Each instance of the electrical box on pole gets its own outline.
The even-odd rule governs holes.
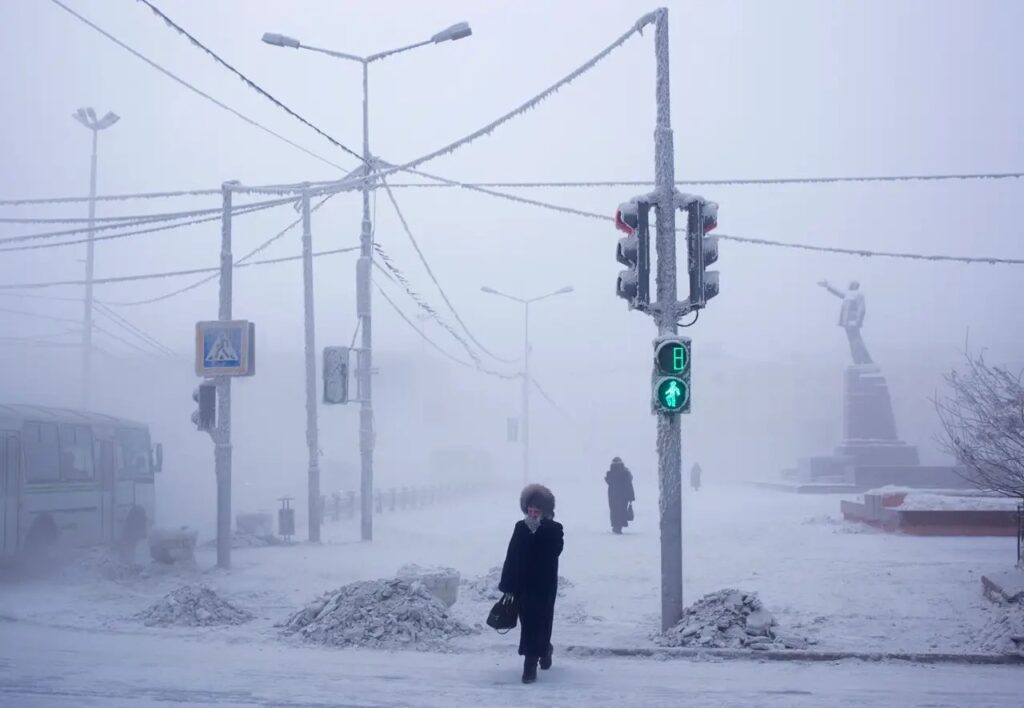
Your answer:
[[[691,341],[688,337],[674,336],[661,337],[654,342],[654,363],[652,381],[652,413],[670,415],[690,412],[691,364]]]
[[[617,229],[628,235],[619,240],[616,249],[616,260],[628,268],[619,272],[616,285],[616,295],[627,300],[630,308],[645,311],[650,301],[650,248],[649,217],[650,203],[636,200],[621,204],[616,212],[615,223]]]
[[[323,403],[328,404],[343,404],[349,402],[349,347],[324,347],[323,354]]]

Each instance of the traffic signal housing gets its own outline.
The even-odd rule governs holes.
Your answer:
[[[616,294],[627,301],[630,309],[645,310],[650,300],[650,264],[649,203],[633,200],[620,205],[616,213],[615,220],[616,228],[628,235],[619,239],[616,249],[616,260],[628,268],[619,272],[616,285]]]
[[[691,368],[691,341],[688,337],[672,336],[665,336],[654,341],[654,374],[652,378],[652,409],[653,413],[669,415],[690,412]]]
[[[690,201],[686,208],[688,213],[687,228],[688,264],[690,287],[689,303],[692,309],[702,309],[710,299],[719,294],[719,272],[705,270],[718,260],[718,237],[708,235],[717,225],[718,207],[717,203],[697,198]]]
[[[190,417],[198,431],[213,431],[216,427],[216,384],[212,382],[202,382],[193,392],[193,400],[197,403],[197,407]]]

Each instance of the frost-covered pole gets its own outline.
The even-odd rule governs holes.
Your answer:
[[[90,173],[90,190],[87,253],[86,258],[86,280],[83,324],[82,363],[83,389],[83,410],[89,410],[91,406],[92,372],[92,356],[94,253],[96,196],[97,157],[98,129],[94,127],[92,131],[92,147]]]
[[[311,542],[320,543],[321,525],[319,451],[317,409],[316,365],[315,350],[315,331],[310,197],[308,191],[302,191],[302,221],[303,225],[302,248],[304,300],[305,361],[308,462],[308,537]]]
[[[669,48],[668,9],[662,7],[657,13],[655,34],[656,70],[656,126],[655,131],[656,233],[657,267],[656,275],[657,305],[655,315],[659,336],[676,335],[677,275],[676,263],[674,151],[670,115]],[[681,468],[681,429],[679,416],[659,414],[657,424],[661,558],[662,629],[666,630],[681,620],[683,604],[682,569]]]
[[[529,317],[530,301],[525,301],[524,328],[524,371],[522,385],[522,425],[523,485],[530,484],[530,443],[529,398],[531,378],[530,369]]]
[[[370,181],[373,171],[369,147],[368,120],[368,61],[363,59],[363,154],[365,174],[362,191],[363,210],[361,230],[361,244],[360,257],[357,262],[357,307],[362,337],[362,347],[358,354],[358,367],[360,406],[361,514],[361,537],[365,542],[373,539],[373,467],[374,427],[372,403],[372,347],[371,302],[372,227],[370,212]]]
[[[219,375],[216,379],[218,403],[217,427],[214,434],[215,450],[215,469],[217,485],[217,565],[222,568],[230,567],[231,535],[231,487],[232,457],[231,434],[231,377]],[[223,321],[232,319],[232,287],[233,267],[232,244],[232,183],[224,183],[222,187],[223,206],[222,221],[222,235],[219,289],[219,319]]]

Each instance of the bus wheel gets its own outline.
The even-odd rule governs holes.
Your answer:
[[[26,568],[31,574],[52,570],[57,564],[58,558],[58,532],[55,524],[50,516],[44,516],[35,520],[27,536],[22,552],[23,561]]]

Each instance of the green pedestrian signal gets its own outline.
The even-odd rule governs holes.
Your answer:
[[[689,384],[681,379],[670,377],[659,379],[657,387],[657,395],[658,403],[665,412],[678,412],[687,406],[689,399]]]
[[[691,340],[686,337],[671,336],[660,338],[654,342],[655,350],[652,395],[652,412],[663,414],[690,413],[690,403]]]

